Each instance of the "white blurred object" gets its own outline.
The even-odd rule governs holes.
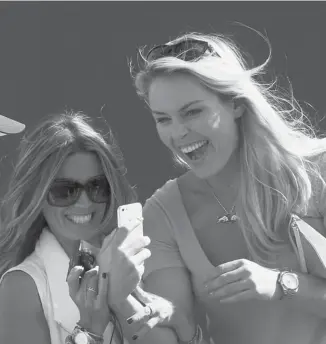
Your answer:
[[[22,132],[25,128],[25,125],[17,121],[11,119],[2,115],[0,115],[0,136],[3,136],[9,134],[14,134]]]

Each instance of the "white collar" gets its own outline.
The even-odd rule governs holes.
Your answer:
[[[77,322],[79,321],[80,317],[79,309],[70,297],[68,285],[66,281],[69,265],[69,258],[53,234],[45,227],[35,247],[35,253],[42,259],[47,277],[51,295],[54,315],[54,320],[57,322],[68,331],[72,332]]]

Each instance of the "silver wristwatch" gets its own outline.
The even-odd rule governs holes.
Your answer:
[[[103,344],[103,337],[92,333],[83,328],[78,325],[77,325],[74,330],[71,336],[71,338],[74,344]]]
[[[283,296],[290,296],[294,295],[298,292],[299,288],[299,279],[297,274],[293,272],[289,271],[281,271],[279,274],[278,278],[278,282],[281,287],[283,294]]]

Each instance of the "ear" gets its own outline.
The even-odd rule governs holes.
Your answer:
[[[240,99],[234,99],[233,102],[234,117],[235,119],[239,119],[244,113],[246,109],[244,102]]]

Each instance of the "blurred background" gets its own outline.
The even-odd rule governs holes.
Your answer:
[[[129,179],[137,188],[142,202],[168,179],[177,176],[181,170],[174,163],[168,152],[158,140],[150,114],[133,89],[128,63],[130,59],[136,63],[137,47],[162,43],[182,33],[196,31],[208,33],[217,32],[229,34],[247,51],[256,65],[264,62],[268,55],[268,46],[255,32],[235,23],[239,22],[265,34],[272,44],[272,59],[267,80],[278,77],[285,87],[287,77],[291,80],[295,96],[301,104],[312,104],[308,108],[312,121],[322,130],[326,129],[326,123],[323,119],[325,111],[326,44],[325,40],[326,24],[326,2],[219,2],[121,2],[0,2],[0,114],[13,118],[26,124],[29,130],[45,115],[67,109],[83,111],[95,119],[97,127],[105,128],[104,118],[109,123],[119,142],[125,157]],[[1,163],[0,168],[1,177],[0,196],[5,191],[19,141],[23,134],[1,137],[0,148]]]

